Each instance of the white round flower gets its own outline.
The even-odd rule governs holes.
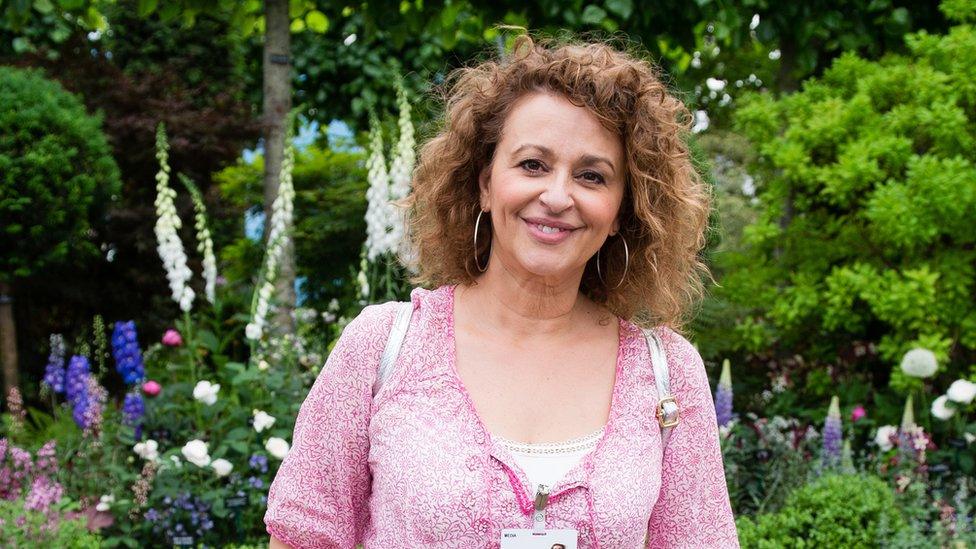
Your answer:
[[[96,506],[96,511],[103,512],[109,511],[111,505],[115,500],[114,495],[110,494],[106,495],[102,495],[99,502]]]
[[[133,450],[135,453],[145,460],[150,461],[154,461],[158,459],[158,442],[152,439],[149,439],[144,442],[141,442],[134,445]]]
[[[972,434],[973,433],[966,432],[965,434],[964,432],[964,437],[967,442],[967,443],[971,444],[976,441],[976,435]]]
[[[928,349],[920,348],[916,348],[907,352],[904,356],[901,363],[901,369],[905,374],[913,377],[924,378],[932,376],[937,371],[937,361],[934,353]]]
[[[726,85],[726,81],[710,77],[706,81],[706,85],[710,91],[719,92],[723,90]]]
[[[288,442],[281,438],[277,437],[271,437],[266,441],[265,448],[272,456],[280,460],[286,456],[289,450],[289,446]]]
[[[976,383],[974,383],[964,379],[958,379],[951,384],[946,394],[949,399],[955,402],[966,405],[971,404],[976,396]]]
[[[206,443],[198,439],[194,439],[185,444],[181,451],[186,460],[200,467],[204,467],[210,464],[210,457],[208,453],[208,447]]]
[[[255,431],[259,433],[266,429],[270,428],[275,423],[276,419],[272,416],[261,410],[253,410],[254,419],[253,424]]]
[[[887,451],[893,448],[892,438],[897,434],[898,429],[893,425],[885,425],[878,428],[874,441],[879,446],[882,451]]]
[[[257,367],[259,371],[265,371],[269,369],[270,367],[269,363],[265,360],[264,361],[263,359],[258,362]]]
[[[253,340],[257,340],[261,338],[262,332],[261,327],[257,324],[252,322],[247,324],[245,330],[245,334],[248,339]]]
[[[198,382],[194,388],[193,393],[193,398],[209,406],[214,404],[217,400],[217,394],[220,388],[220,384],[213,384],[208,381],[204,380]]]
[[[222,458],[218,458],[210,464],[214,470],[218,477],[223,477],[228,475],[233,469],[233,465],[227,460]]]
[[[953,416],[956,410],[952,406],[948,404],[948,398],[946,395],[942,395],[933,401],[931,409],[932,415],[941,420],[947,420]]]

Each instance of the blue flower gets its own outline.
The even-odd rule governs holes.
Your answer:
[[[262,473],[266,473],[268,470],[268,460],[267,456],[260,454],[253,454],[249,460],[249,464],[252,469],[258,470]]]
[[[723,363],[723,368],[715,394],[715,404],[717,423],[721,428],[727,425],[733,420],[733,394],[730,373],[730,364],[727,358]]]
[[[52,334],[50,338],[51,344],[50,353],[44,376],[43,383],[49,387],[51,391],[57,394],[63,393],[65,389],[65,350],[62,336],[59,334]]]
[[[141,437],[141,420],[145,414],[145,407],[143,399],[141,395],[137,393],[130,393],[125,396],[122,410],[123,414],[123,423],[129,426],[135,427],[135,435],[137,439]]]
[[[116,368],[126,384],[134,384],[145,378],[145,370],[141,350],[138,343],[136,330],[134,321],[116,321],[111,340],[113,355],[116,362]]]
[[[826,418],[823,434],[823,462],[824,466],[829,467],[836,466],[840,462],[843,433],[839,407],[839,398],[834,396],[831,402],[828,414]]]
[[[71,356],[67,370],[65,382],[65,389],[67,398],[70,403],[74,404],[76,399],[83,395],[87,395],[87,379],[89,375],[90,369],[89,361],[85,356]]]

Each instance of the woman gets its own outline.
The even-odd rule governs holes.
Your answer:
[[[702,360],[692,345],[674,330],[700,290],[704,268],[697,256],[703,244],[709,201],[681,139],[690,118],[647,63],[602,44],[546,46],[521,36],[508,59],[459,70],[447,94],[445,128],[422,148],[409,203],[411,233],[420,281],[436,290],[413,290],[410,326],[394,369],[375,397],[371,391],[398,305],[368,306],[345,330],[300,411],[291,449],[270,490],[266,520],[273,547],[518,547],[511,539],[535,529],[554,532],[549,540],[580,548],[738,547],[725,481],[713,404]],[[648,345],[634,318],[653,327],[667,355],[672,394],[680,406],[680,418],[665,449],[655,410],[658,402]]]

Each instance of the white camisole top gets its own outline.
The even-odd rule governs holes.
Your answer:
[[[551,487],[561,479],[589,453],[595,448],[603,434],[604,427],[597,431],[588,435],[562,442],[530,444],[514,441],[500,437],[493,437],[508,449],[513,458],[526,475],[531,485],[531,493],[535,493],[540,483]]]

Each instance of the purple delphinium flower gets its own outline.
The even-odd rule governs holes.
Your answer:
[[[124,423],[135,428],[135,439],[141,439],[141,421],[145,414],[145,407],[143,399],[141,395],[137,393],[130,393],[125,396],[122,410]]]
[[[832,467],[840,463],[843,433],[839,405],[839,398],[835,395],[832,399],[823,431],[823,463],[825,467]]]
[[[74,401],[78,398],[87,394],[87,381],[90,371],[90,365],[87,357],[75,355],[71,357],[68,366],[65,381],[65,390],[68,401],[74,405]]]
[[[126,384],[132,384],[140,382],[145,376],[145,372],[141,350],[138,343],[136,330],[134,321],[119,321],[115,323],[111,340],[113,353],[116,363],[116,368]]]
[[[728,359],[723,361],[723,367],[719,382],[716,388],[715,397],[715,404],[717,423],[721,428],[727,425],[733,420],[733,395],[730,372],[730,364]]]
[[[50,390],[56,394],[60,394],[64,392],[65,388],[65,350],[63,338],[60,334],[52,334],[50,337],[50,352],[48,362],[45,371],[43,382]]]

